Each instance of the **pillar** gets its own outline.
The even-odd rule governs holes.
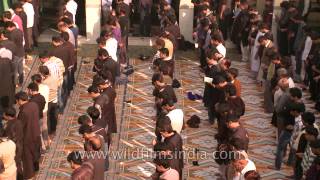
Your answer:
[[[283,1],[281,0],[274,0],[273,5],[273,11],[272,26],[271,30],[273,35],[273,41],[275,46],[277,47],[278,43],[277,45],[277,33],[278,25],[276,21],[276,17],[280,17],[281,10],[280,3]]]
[[[263,13],[265,6],[265,0],[256,0],[256,7],[259,13],[259,14],[263,14]]]
[[[94,44],[96,43],[96,39],[100,36],[101,24],[100,19],[101,21],[101,0],[86,0],[85,8],[86,14],[86,43],[90,44]]]
[[[186,41],[193,42],[193,36],[192,38],[193,28],[194,10],[194,6],[192,2],[191,4],[191,0],[182,0],[180,1],[179,12],[179,25],[181,33],[184,37]]]

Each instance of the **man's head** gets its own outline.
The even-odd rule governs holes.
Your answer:
[[[251,171],[246,172],[244,175],[245,180],[261,180],[261,176],[260,175],[257,171],[253,170],[249,170]]]
[[[27,88],[28,92],[29,95],[32,96],[38,94],[39,94],[39,87],[37,83],[33,82],[29,84]]]
[[[111,86],[111,80],[109,78],[103,77],[105,78],[99,77],[98,79],[97,77],[95,84],[96,82],[96,87],[97,85],[101,92],[102,91],[105,89],[106,89]]]
[[[154,162],[156,166],[157,171],[161,173],[166,172],[170,167],[170,165],[169,160],[163,157],[158,157],[160,158],[156,158],[155,157]]]
[[[50,76],[50,72],[48,67],[46,66],[42,66],[44,65],[40,66],[39,66],[38,70],[42,77],[46,78],[46,77]]]
[[[166,48],[161,48],[160,50],[159,48],[160,54],[160,58],[164,59],[168,57],[169,55],[169,50]]]
[[[61,19],[58,23],[57,28],[58,26],[59,31],[64,32],[66,32],[68,28],[68,24],[67,24],[63,21]]]
[[[262,46],[266,46],[268,41],[267,37],[263,36],[260,36],[258,39],[259,44]]]
[[[9,35],[8,31],[3,30],[5,31],[0,31],[0,40],[6,40],[10,37],[7,35]]]
[[[19,106],[21,106],[28,102],[29,98],[27,93],[22,91],[21,91],[15,94],[16,105],[17,104]]]
[[[91,98],[95,98],[99,96],[100,96],[100,91],[99,87],[95,85],[91,85],[87,90],[88,93]]]
[[[3,115],[4,120],[8,121],[11,120],[15,119],[16,115],[16,111],[15,108],[11,107],[7,108],[6,108]]]
[[[63,43],[63,39],[59,36],[53,36],[52,38],[52,42],[53,46],[57,47],[58,46],[62,45]]]
[[[239,70],[235,68],[230,68],[229,70],[228,68],[228,73],[229,73],[232,79],[236,79],[237,78],[239,74]]]
[[[271,61],[272,63],[277,65],[281,64],[281,56],[279,54],[275,53],[271,55]]]
[[[241,10],[244,10],[249,8],[249,6],[247,0],[240,0],[240,6]]]
[[[78,117],[78,124],[83,125],[89,125],[89,127],[92,123],[91,118],[87,115],[82,115]]]
[[[171,134],[175,132],[174,131],[171,125],[171,123],[162,123],[159,127],[159,131],[162,137],[163,136],[165,138],[171,137],[173,135]]]
[[[214,78],[213,82],[214,81],[213,83],[215,84],[217,88],[223,88],[228,84],[226,78],[220,75],[218,75]]]
[[[210,23],[208,19],[206,18],[205,18],[201,20],[200,23],[201,27],[206,31],[208,31],[210,26]]]
[[[44,51],[39,54],[39,59],[42,63],[46,63],[49,59],[48,51]]]
[[[39,74],[35,74],[31,76],[31,78],[32,82],[33,82],[39,85],[40,84],[42,83],[42,76]]]
[[[218,64],[218,62],[219,52],[217,50],[213,50],[209,52],[206,59],[207,61],[207,65],[209,65],[209,66]]]
[[[92,123],[95,124],[96,122],[96,120],[98,120],[100,116],[100,112],[95,106],[91,106],[89,107],[88,107],[87,111],[86,111],[88,115],[89,115],[92,120]]]
[[[167,112],[169,112],[175,109],[174,102],[170,99],[168,100],[164,100],[162,103],[162,109],[166,111]]]
[[[157,73],[153,74],[152,80],[152,83],[155,87],[160,88],[158,87],[163,87],[165,83],[164,82],[163,75],[160,73]]]
[[[238,151],[236,152],[235,153],[235,158],[232,162],[233,167],[234,167],[237,172],[241,172],[244,169],[248,162],[248,156],[246,152],[244,151]]]
[[[290,94],[290,99],[294,102],[300,102],[300,101],[302,97],[302,92],[299,88],[295,87],[294,88],[290,88],[289,92]]]
[[[102,48],[101,47],[98,51],[98,57],[100,60],[104,60],[110,57],[109,54],[106,49]]]
[[[220,34],[216,33],[213,33],[211,37],[211,43],[212,45],[217,46],[223,42],[223,40]]]
[[[17,13],[18,12],[22,12],[23,10],[22,4],[18,2],[14,3],[13,2],[12,9]]]
[[[91,126],[85,124],[81,126],[80,125],[79,131],[79,135],[80,133],[83,137],[83,138],[87,140],[94,136],[94,134]]]
[[[60,36],[65,42],[68,42],[69,40],[69,34],[66,32],[62,32],[61,31]]]
[[[104,37],[100,37],[96,39],[96,41],[100,49],[104,49],[104,48],[106,45],[106,39]]]
[[[289,104],[288,108],[288,112],[289,112],[291,116],[297,117],[301,115],[305,110],[305,105],[302,103],[292,103],[290,104]]]
[[[15,24],[11,21],[7,21],[6,23],[5,21],[4,27],[5,27],[7,31],[11,32],[17,28]]]
[[[289,87],[289,82],[287,78],[281,78],[278,82],[278,84],[279,88],[283,91],[287,90]]]
[[[72,151],[74,152],[69,153],[67,157],[67,160],[70,164],[72,169],[76,169],[80,167],[82,163],[82,161],[81,154],[77,151]]]
[[[261,32],[266,33],[270,31],[269,25],[266,23],[262,22],[259,26],[260,33]]]
[[[234,129],[240,126],[239,121],[239,116],[235,114],[237,113],[233,112],[229,112],[229,114],[227,116],[227,127],[230,129]]]
[[[4,11],[2,15],[3,19],[4,22],[11,21],[12,17],[12,15],[10,11],[5,11],[5,13]]]
[[[309,126],[305,128],[305,137],[308,142],[312,142],[316,140],[319,134],[318,130],[314,127]]]
[[[156,38],[155,44],[157,49],[161,49],[165,47],[165,41],[163,39],[159,38],[157,40]]]
[[[317,155],[315,156],[320,156],[320,139],[318,139],[310,143],[310,146],[313,154]]]
[[[305,126],[309,126],[313,127],[313,126],[315,122],[315,115],[313,113],[309,112],[304,112],[301,116],[302,122],[304,125]]]
[[[112,28],[108,26],[105,30],[101,32],[101,37],[103,37],[107,40],[113,37],[113,33]]]

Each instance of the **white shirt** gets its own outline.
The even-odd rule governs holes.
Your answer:
[[[290,141],[291,148],[295,147],[295,144],[296,140],[298,137],[300,133],[304,127],[301,117],[301,115],[295,118],[295,123],[294,128]]]
[[[304,49],[302,55],[302,60],[304,60],[304,62],[307,58],[310,52],[312,45],[312,40],[310,36],[307,36],[306,41],[305,39],[305,44]]]
[[[73,22],[77,22],[74,20],[76,20],[75,18],[77,10],[78,5],[77,4],[74,0],[69,0],[65,6],[67,11],[71,13],[73,16]]]
[[[12,52],[10,50],[3,47],[4,48],[0,48],[0,58],[7,58],[11,60],[12,60],[13,56]]]
[[[174,131],[175,131],[180,134],[181,131],[183,126],[184,115],[182,110],[180,109],[175,109],[171,111],[165,116],[168,116],[171,121],[171,125]]]
[[[31,3],[26,2],[26,3],[23,4],[23,9],[25,12],[27,16],[27,28],[29,28],[33,27],[34,23],[34,16],[35,14],[33,6]]]
[[[294,88],[295,86],[295,84],[292,78],[290,76],[288,79],[289,84],[289,88]]]
[[[110,56],[111,56],[113,60],[117,62],[117,55],[118,43],[116,39],[114,38],[109,38],[106,42],[106,46],[103,48],[106,49],[109,55]]]
[[[59,80],[60,85],[62,84],[63,80],[63,73],[65,72],[65,68],[62,60],[58,58],[54,57],[50,57],[49,61],[45,62],[43,65],[48,67],[49,71],[51,76]]]
[[[220,54],[224,57],[226,57],[226,50],[225,46],[221,43],[222,44],[219,44],[216,48]]]
[[[124,4],[125,2],[127,5],[131,5],[129,4],[132,3],[132,0],[124,0]]]
[[[39,84],[39,93],[44,97],[46,102],[45,105],[43,112],[47,112],[48,109],[49,95],[50,90],[48,86],[44,84]]]
[[[245,180],[244,176],[246,172],[247,173],[249,171],[254,170],[254,171],[256,170],[256,166],[255,166],[254,162],[250,161],[252,160],[247,159],[248,161],[248,163],[241,172],[238,176],[233,177],[233,180]]]

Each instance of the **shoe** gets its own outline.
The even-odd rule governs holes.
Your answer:
[[[198,94],[195,94],[196,99],[198,100],[202,100],[203,98],[204,97]]]
[[[192,101],[195,101],[196,100],[196,96],[191,92],[188,92],[187,95],[188,99]]]

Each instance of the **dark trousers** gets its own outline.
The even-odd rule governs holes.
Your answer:
[[[56,130],[57,123],[58,117],[58,105],[57,103],[49,102],[48,105],[48,110],[47,114],[48,118],[48,128],[49,134],[51,134],[55,132]]]
[[[31,50],[33,45],[33,28],[31,27],[32,28],[27,28],[27,34],[26,32],[27,36],[25,39],[26,39],[25,44],[25,49],[27,50]]]
[[[150,36],[151,28],[151,15],[150,11],[142,8],[140,10],[140,35],[144,36],[148,36],[148,37]]]
[[[294,170],[294,179],[297,180],[301,180],[303,175],[303,170],[301,166],[302,160],[301,158],[296,158],[296,160]]]
[[[200,48],[200,64],[203,69],[207,64],[206,61],[206,53],[204,49]]]
[[[295,55],[296,65],[296,74],[299,75],[301,74],[302,62],[303,64],[301,57],[302,52],[298,51],[297,51]]]
[[[208,108],[208,114],[209,122],[212,124],[216,123],[215,122],[215,120],[217,116],[214,105],[209,105]]]

